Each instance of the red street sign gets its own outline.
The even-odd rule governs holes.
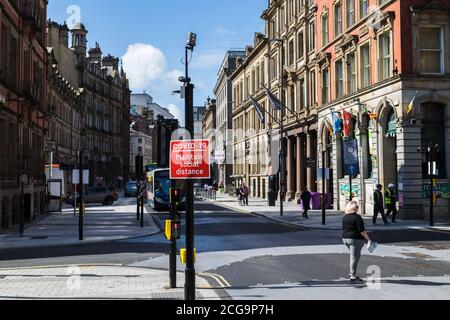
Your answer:
[[[211,179],[210,166],[209,140],[181,140],[179,141],[171,141],[170,148],[170,178],[174,180],[199,179]]]

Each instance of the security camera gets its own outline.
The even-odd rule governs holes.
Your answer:
[[[188,35],[188,39],[186,43],[189,48],[192,49],[196,46],[197,35],[195,33],[191,32]]]
[[[181,76],[177,79],[181,82],[184,83],[188,83],[192,80],[191,79],[190,77],[187,78],[183,76]]]

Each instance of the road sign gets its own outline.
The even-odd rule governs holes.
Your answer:
[[[79,184],[80,180],[80,173],[78,169],[74,169],[72,172],[72,184],[76,185]],[[89,170],[83,170],[83,180],[85,185],[88,185],[89,183]]]
[[[170,148],[170,178],[174,180],[211,179],[210,164],[209,140],[177,140],[175,141],[171,141]]]

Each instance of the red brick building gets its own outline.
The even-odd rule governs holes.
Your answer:
[[[18,223],[21,199],[21,179],[24,184],[24,193],[23,202],[25,221],[31,221],[36,214],[45,213],[44,137],[46,102],[45,90],[46,84],[46,69],[45,65],[46,55],[46,22],[47,0],[0,0],[0,7],[0,181],[0,218],[2,230],[8,229]]]
[[[399,204],[401,215],[406,218],[427,218],[429,201],[427,193],[429,182],[425,155],[419,152],[417,148],[438,145],[439,152],[434,155],[438,170],[438,184],[437,216],[444,218],[449,218],[450,127],[450,0],[318,0],[317,5],[317,57],[319,117],[319,143],[332,145],[325,157],[327,165],[333,169],[333,177],[327,183],[329,189],[333,189],[335,208],[343,209],[350,190],[349,175],[345,172],[344,157],[345,140],[339,130],[336,135],[329,135],[333,128],[331,112],[343,115],[344,110],[352,114],[352,128],[349,138],[357,139],[360,174],[353,179],[352,188],[367,213],[372,213],[374,187],[378,182],[384,185],[395,184],[400,194]]]

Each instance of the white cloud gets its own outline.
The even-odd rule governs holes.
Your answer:
[[[175,90],[177,88],[181,86],[181,82],[179,82],[178,78],[183,75],[183,72],[179,70],[171,70],[173,71],[166,72],[163,76],[164,85]]]
[[[164,76],[167,71],[167,64],[165,56],[160,49],[156,48],[149,44],[136,43],[129,46],[127,51],[123,58],[123,62],[124,68],[130,80],[130,85],[133,90],[141,90],[150,88],[153,82]]]
[[[167,106],[166,107],[175,118],[176,120],[177,118],[180,122],[184,122],[182,118],[182,113],[180,108],[174,104],[170,104]]]

